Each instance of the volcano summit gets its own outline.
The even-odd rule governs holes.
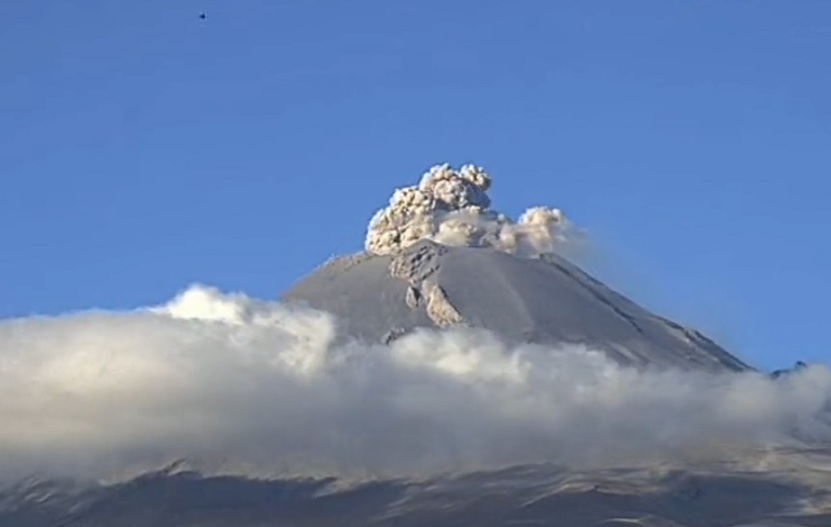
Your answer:
[[[288,303],[300,303],[335,314],[344,334],[373,343],[388,343],[419,328],[475,327],[490,330],[509,342],[548,345],[580,345],[603,352],[623,366],[693,369],[712,371],[744,371],[748,366],[697,331],[651,313],[581,270],[565,256],[581,235],[557,208],[537,207],[527,210],[517,222],[489,208],[491,179],[485,171],[469,164],[456,171],[446,164],[432,167],[422,178],[419,185],[395,190],[387,208],[380,210],[370,221],[364,252],[332,259],[289,290],[282,299]]]

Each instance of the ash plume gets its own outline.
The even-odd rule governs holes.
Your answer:
[[[469,164],[455,170],[448,164],[432,166],[417,185],[396,189],[386,208],[378,211],[370,221],[365,243],[366,250],[377,255],[391,254],[411,246],[421,240],[428,239],[447,245],[473,247],[487,247],[522,256],[530,256],[552,252],[575,236],[576,232],[560,210],[555,208],[537,207],[529,209],[516,221],[497,211],[490,209],[491,201],[487,193],[492,184],[492,178],[482,168]]]

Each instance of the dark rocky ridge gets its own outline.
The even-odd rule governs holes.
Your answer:
[[[258,480],[229,476],[204,477],[196,473],[151,473],[121,484],[85,486],[43,482],[0,489],[0,525],[11,527],[395,527],[456,527],[464,525],[491,527],[541,526],[596,527],[822,527],[831,524],[827,503],[828,493],[785,478],[779,481],[762,474],[743,472],[720,473],[623,469],[606,472],[577,473],[543,465],[431,478],[423,481],[383,480],[341,487],[334,478],[271,480]]]
[[[535,258],[523,258],[487,248],[450,247],[424,240],[393,256],[360,253],[331,260],[293,286],[282,298],[289,303],[301,303],[336,315],[345,334],[371,342],[388,342],[419,327],[429,328],[463,326],[489,329],[512,343],[531,343],[555,346],[577,344],[603,351],[620,364],[641,367],[665,367],[719,371],[740,371],[750,369],[746,364],[698,332],[652,313],[601,283],[561,256],[547,255]]]

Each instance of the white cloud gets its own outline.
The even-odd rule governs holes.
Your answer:
[[[261,473],[411,474],[541,461],[579,465],[629,463],[665,456],[703,455],[730,448],[785,443],[793,430],[816,439],[831,439],[831,431],[821,416],[831,398],[831,370],[815,366],[775,382],[759,374],[647,373],[619,367],[597,353],[577,348],[507,347],[490,333],[468,330],[414,333],[387,346],[333,345],[337,322],[322,312],[295,309],[195,286],[163,306],[126,312],[85,312],[53,317],[0,321],[0,479],[37,471],[52,474],[111,476],[154,467],[178,458],[188,458],[208,469],[219,468]]]

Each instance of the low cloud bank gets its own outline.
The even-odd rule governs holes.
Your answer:
[[[774,381],[761,374],[722,375],[674,372],[641,372],[616,366],[601,354],[577,347],[552,349],[536,346],[509,347],[489,333],[475,330],[425,331],[404,337],[389,346],[333,345],[338,322],[324,313],[222,293],[209,287],[193,286],[165,305],[126,312],[84,312],[49,318],[29,318],[0,321],[0,480],[32,474],[112,477],[154,468],[184,457],[202,469],[259,474],[412,475],[543,461],[575,465],[617,465],[670,457],[721,455],[726,449],[789,444],[797,436],[805,440],[831,440],[831,428],[824,417],[831,399],[831,370],[817,365]]]

